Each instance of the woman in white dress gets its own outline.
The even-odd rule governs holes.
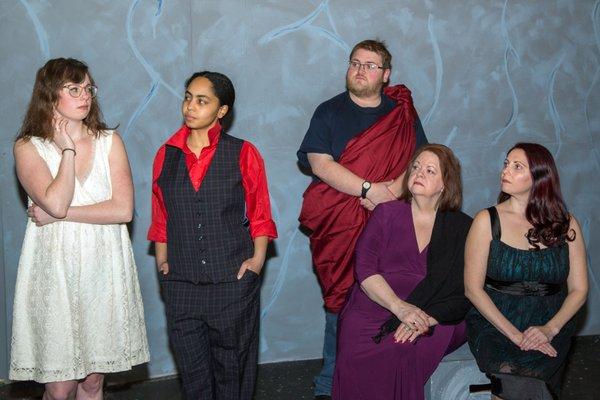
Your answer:
[[[133,186],[129,164],[122,139],[103,122],[96,96],[97,89],[86,65],[78,60],[60,58],[48,61],[37,73],[32,95],[14,150],[17,176],[28,195],[28,221],[19,264],[15,293],[10,371],[9,375],[12,380],[34,380],[45,384],[44,400],[59,400],[71,398],[76,392],[76,399],[102,399],[103,373],[128,370],[149,360],[141,296],[131,244],[125,224],[133,218]]]

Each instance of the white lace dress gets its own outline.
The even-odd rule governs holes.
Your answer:
[[[42,383],[80,379],[94,372],[104,373],[128,370],[134,365],[147,362],[149,358],[141,294],[128,230],[124,224],[92,224],[61,221],[38,227],[29,219],[27,226],[18,268],[13,315],[11,359],[9,377],[13,380],[34,380]],[[108,157],[112,141],[112,131],[95,140],[93,167],[85,181],[75,183],[72,206],[90,205],[110,199],[112,193]],[[51,143],[35,137],[32,141],[54,177],[57,173],[61,156]]]

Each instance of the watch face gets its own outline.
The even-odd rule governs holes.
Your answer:
[[[370,188],[371,187],[371,183],[368,181],[364,181],[362,184],[361,196],[359,196],[363,199],[367,198],[366,197],[367,192]]]

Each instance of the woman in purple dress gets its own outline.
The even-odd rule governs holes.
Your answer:
[[[399,200],[381,204],[375,208],[357,244],[356,251],[356,281],[339,319],[338,355],[334,377],[333,400],[387,400],[394,399],[417,400],[424,398],[424,385],[443,357],[461,345],[466,341],[464,317],[471,305],[464,296],[463,275],[465,241],[472,219],[460,211],[462,192],[459,162],[448,147],[437,144],[422,146],[415,154],[403,181],[403,194]],[[390,332],[390,325],[394,334],[386,335],[386,329]]]

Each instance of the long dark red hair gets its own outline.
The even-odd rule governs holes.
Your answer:
[[[539,144],[533,143],[518,143],[509,150],[507,154],[516,149],[520,149],[524,151],[527,158],[532,179],[532,186],[526,210],[526,218],[533,226],[526,235],[529,242],[532,246],[539,249],[539,243],[549,247],[560,245],[566,240],[572,242],[575,238],[575,231],[569,229],[571,216],[568,212],[561,192],[558,172],[552,155],[547,148]],[[509,194],[501,192],[498,198],[498,204],[510,198]]]

